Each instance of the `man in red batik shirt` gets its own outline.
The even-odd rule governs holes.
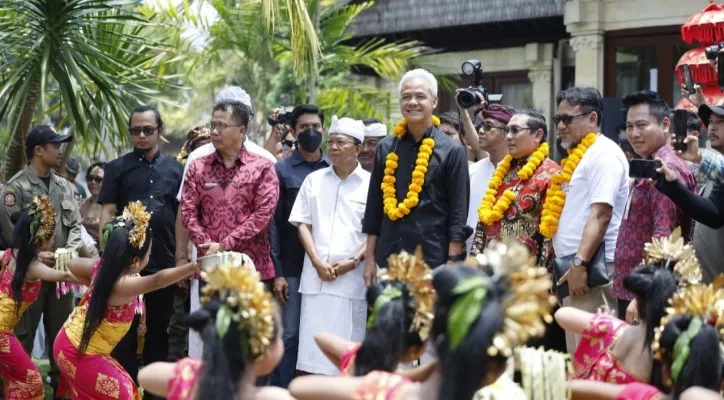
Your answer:
[[[692,228],[692,220],[667,197],[658,191],[648,179],[632,179],[630,186],[629,196],[619,230],[615,252],[615,269],[614,292],[618,300],[618,317],[624,320],[627,306],[633,298],[633,294],[623,288],[622,281],[640,264],[644,257],[644,245],[654,237],[668,237],[677,226],[681,226],[684,239],[688,242],[691,238]],[[679,158],[668,141],[670,128],[670,108],[659,94],[649,91],[642,91],[631,94],[624,99],[624,105],[627,109],[626,136],[637,154],[644,159],[659,159],[668,167],[677,172],[682,183],[696,194],[697,187],[694,175],[686,162]]]
[[[183,189],[182,210],[183,223],[189,232],[189,237],[204,256],[225,250],[246,253],[252,260],[264,281],[274,279],[274,269],[271,258],[269,236],[270,222],[273,217],[278,200],[279,186],[277,177],[271,161],[251,153],[245,148],[246,130],[250,116],[250,109],[241,102],[225,101],[216,104],[209,127],[215,152],[193,161],[189,167]]]

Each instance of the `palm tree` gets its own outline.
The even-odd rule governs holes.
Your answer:
[[[59,125],[69,124],[74,135],[74,142],[80,143],[83,151],[89,152],[109,141],[116,149],[127,141],[126,119],[131,105],[158,99],[159,88],[175,85],[174,65],[184,58],[178,50],[180,30],[172,25],[163,26],[155,14],[139,0],[24,0],[0,2],[0,119],[13,133],[5,161],[5,177],[11,176],[25,164],[24,144],[26,134],[34,120],[48,121],[53,113]]]

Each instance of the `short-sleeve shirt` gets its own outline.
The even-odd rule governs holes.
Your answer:
[[[105,169],[105,174],[98,200],[102,204],[116,204],[117,216],[122,213],[124,208],[131,202],[138,201],[144,204],[151,215],[150,227],[153,242],[149,263],[145,270],[149,272],[155,272],[175,265],[175,223],[179,202],[175,199],[181,183],[183,168],[176,160],[159,153],[149,162],[141,152],[133,151],[110,162]]]
[[[565,257],[576,253],[583,237],[584,226],[591,212],[591,205],[598,203],[605,203],[613,207],[612,216],[604,236],[606,258],[606,262],[613,262],[618,234],[629,191],[628,176],[629,164],[623,152],[617,144],[603,135],[599,134],[596,140],[587,150],[575,170],[569,183],[562,186],[562,190],[567,193],[562,213],[559,220],[558,229],[553,239],[553,244],[556,256]]]

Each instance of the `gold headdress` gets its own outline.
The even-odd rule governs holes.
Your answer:
[[[32,200],[28,208],[28,213],[32,219],[30,226],[31,241],[33,239],[36,243],[39,241],[45,241],[51,238],[53,235],[55,227],[55,210],[49,198],[45,195],[37,195]]]
[[[117,227],[126,227],[130,228],[129,237],[130,244],[137,249],[141,249],[146,239],[146,234],[151,216],[144,205],[139,201],[135,201],[128,204],[125,208],[121,216],[117,218],[112,224],[108,224],[104,226],[104,231],[102,244],[106,242],[108,236],[112,230]]]
[[[660,345],[660,340],[665,327],[674,317],[687,315],[692,317],[692,323],[686,331],[680,335],[684,338],[681,345],[677,339],[676,348],[688,348],[689,344],[702,324],[706,323],[714,327],[719,334],[720,342],[724,336],[724,275],[720,275],[713,284],[705,285],[699,284],[683,287],[669,299],[669,306],[666,310],[666,315],[661,319],[660,324],[655,330],[655,338],[652,348],[655,352],[656,360],[664,361],[665,352]],[[671,370],[672,377],[675,382],[688,357],[688,351],[677,351],[669,357],[673,360]]]
[[[417,246],[414,256],[404,251],[399,254],[391,255],[388,259],[388,268],[381,272],[380,280],[397,280],[405,283],[414,302],[415,313],[410,331],[411,332],[417,331],[421,340],[424,342],[428,338],[434,315],[433,311],[436,294],[432,285],[432,275],[428,265],[424,261],[421,247]],[[374,321],[377,310],[373,310],[368,321]]]
[[[552,322],[551,308],[556,302],[556,298],[551,293],[552,282],[546,269],[535,265],[534,258],[530,256],[528,249],[517,242],[513,241],[507,244],[501,243],[491,243],[485,251],[474,258],[468,258],[465,265],[485,269],[493,273],[493,279],[506,279],[508,283],[508,292],[502,303],[502,309],[505,316],[502,331],[495,336],[493,343],[488,349],[488,354],[492,356],[501,354],[507,357],[511,355],[514,348],[527,342],[530,338],[541,336],[545,333],[546,327],[544,321],[548,323]]]
[[[177,161],[182,164],[185,163],[189,155],[190,151],[199,140],[210,139],[210,129],[206,126],[199,126],[191,129],[187,134],[187,138],[184,144],[179,152],[177,156]]]
[[[274,304],[270,293],[266,291],[258,273],[247,256],[243,255],[241,260],[237,259],[210,267],[200,274],[207,283],[202,290],[201,304],[207,304],[215,295],[219,297],[223,304],[216,315],[216,330],[220,338],[224,336],[232,322],[237,323],[243,333],[244,341],[243,345],[248,355],[254,359],[264,354],[274,338],[275,334],[274,321]]]
[[[682,285],[699,284],[702,279],[702,274],[699,262],[695,254],[694,248],[689,244],[684,244],[684,240],[681,232],[681,227],[677,227],[669,237],[653,237],[651,242],[645,244],[644,250],[646,254],[642,263],[652,265],[660,264],[666,268],[674,264],[673,270],[680,278]]]

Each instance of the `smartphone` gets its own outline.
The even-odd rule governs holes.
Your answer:
[[[723,89],[724,89],[724,57],[717,57],[718,79],[718,86]]]
[[[684,64],[680,66],[680,70],[682,77],[682,79],[689,94],[694,94],[695,90],[694,85],[695,85],[689,64]]]
[[[675,140],[673,146],[675,150],[686,151],[686,145],[684,141],[687,136],[687,124],[688,114],[686,110],[676,109],[673,116],[673,129],[675,136]]]
[[[630,162],[629,176],[633,178],[647,178],[656,179],[660,173],[656,171],[662,166],[659,161],[642,159],[632,159]]]

